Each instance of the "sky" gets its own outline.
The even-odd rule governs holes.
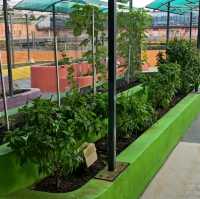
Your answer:
[[[133,6],[136,7],[145,7],[147,4],[152,2],[154,0],[133,0]],[[13,5],[14,5],[21,0],[10,0]]]
[[[154,0],[133,0],[133,6],[136,7],[144,7],[148,4],[152,2]]]

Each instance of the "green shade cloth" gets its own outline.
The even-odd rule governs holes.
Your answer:
[[[168,4],[170,1],[170,11],[171,13],[180,14],[184,14],[193,11],[198,10],[199,4],[199,0],[156,0],[146,6],[146,8],[157,10],[158,10],[166,12],[168,11]]]
[[[105,8],[106,4],[105,0],[104,2],[100,0],[24,0],[15,5],[13,9],[22,10],[38,11],[43,12],[52,12],[53,10],[53,5],[55,5],[55,12],[58,13],[69,13],[72,11],[72,7],[76,4],[84,4],[82,5],[88,4],[96,6],[100,6],[103,8]]]

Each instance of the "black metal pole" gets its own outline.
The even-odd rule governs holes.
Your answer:
[[[130,80],[130,76],[131,64],[132,64],[131,59],[131,55],[132,51],[130,41],[131,43],[130,39],[131,40],[129,37],[129,41],[128,54],[128,63],[127,76],[127,80],[128,84]],[[133,7],[133,3],[132,0],[129,0],[129,11],[130,13]]]
[[[170,7],[171,5],[169,1],[167,5],[168,6],[167,15],[167,25],[166,38],[166,42],[168,45],[170,34]]]
[[[117,21],[116,12],[116,0],[109,0],[108,3],[108,83],[109,91],[108,89],[109,95],[109,108],[108,139],[108,170],[110,171],[114,171],[116,167],[116,30],[116,25]]]
[[[192,32],[193,18],[193,12],[191,10],[190,15],[190,32],[189,36],[190,38],[189,37],[191,43],[192,39]]]
[[[7,59],[7,66],[8,72],[9,88],[9,95],[12,96],[13,94],[13,84],[12,67],[11,54],[11,50],[10,33],[8,20],[7,1],[8,0],[3,0],[3,8],[4,16],[5,32],[6,45]]]
[[[60,84],[59,69],[58,62],[57,47],[57,37],[56,22],[56,16],[55,5],[53,5],[53,37],[54,53],[54,58],[56,70],[56,77],[57,93],[57,98],[58,106],[60,106]]]
[[[129,9],[130,11],[133,7],[133,0],[129,0]]]
[[[31,60],[30,59],[30,44],[29,33],[29,29],[28,16],[29,15],[25,14],[26,22],[26,38],[27,48],[27,52],[28,58],[27,56],[28,60],[28,62],[29,64]]]
[[[200,49],[200,0],[199,1],[199,10],[198,23],[198,30],[197,43],[197,48]]]

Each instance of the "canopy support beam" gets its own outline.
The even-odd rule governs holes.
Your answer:
[[[10,33],[8,19],[8,12],[7,8],[8,4],[7,5],[7,0],[3,0],[3,8],[4,16],[5,32],[6,45],[7,59],[7,65],[8,73],[9,89],[9,95],[12,96],[13,96],[13,82],[12,69],[11,50]]]
[[[197,43],[197,48],[200,49],[200,0],[199,1],[199,10],[198,23],[198,30]]]
[[[60,97],[60,80],[59,69],[58,60],[57,49],[58,51],[57,46],[57,37],[56,22],[56,14],[55,5],[54,3],[52,11],[53,13],[52,12],[53,16],[53,38],[54,54],[54,59],[56,70],[56,78],[57,94],[57,98],[58,106],[62,105],[61,104]]]
[[[190,36],[189,40],[190,38],[190,42],[192,42],[192,33],[193,19],[193,12],[191,10],[190,15],[190,31],[189,31],[190,33],[189,38]]]
[[[166,37],[166,43],[168,46],[170,35],[170,12],[171,2],[168,2],[167,7],[168,8],[167,13],[167,24]]]
[[[108,136],[108,170],[110,171],[114,171],[116,167],[116,22],[117,19],[116,14],[116,0],[108,0],[108,84],[109,90],[108,88],[109,96],[109,105]]]
[[[131,42],[129,37],[129,41],[128,56],[128,62],[127,77],[127,81],[129,84],[130,80],[130,73],[131,63],[132,65],[131,60],[131,53],[132,55]],[[129,11],[130,13],[133,7],[133,3],[132,0],[129,0]]]

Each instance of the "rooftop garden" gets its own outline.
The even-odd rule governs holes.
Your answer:
[[[6,103],[6,89],[2,86],[5,109],[5,122],[7,122],[7,130],[3,129],[0,133],[0,199],[37,198],[79,199],[80,198],[113,199],[119,196],[120,199],[138,198],[148,183],[162,165],[185,131],[200,112],[200,96],[198,92],[200,81],[200,52],[195,43],[182,39],[170,40],[168,33],[165,53],[159,52],[157,56],[157,73],[142,73],[143,58],[140,52],[146,49],[146,29],[151,23],[151,17],[145,9],[125,8],[118,8],[117,25],[114,14],[116,10],[110,5],[105,10],[100,6],[76,4],[69,8],[70,19],[65,26],[72,26],[75,38],[85,33],[86,39],[79,44],[85,46],[90,49],[83,54],[82,60],[75,60],[81,62],[86,61],[93,67],[81,76],[92,76],[92,86],[88,89],[81,89],[77,86],[76,77],[77,71],[70,59],[64,53],[62,59],[58,60],[55,14],[66,7],[66,2],[57,2],[60,7],[56,7],[56,0],[54,5],[48,10],[41,1],[40,9],[33,1],[32,7],[38,11],[53,11],[54,43],[55,62],[53,67],[56,75],[57,99],[42,96],[29,102],[18,110],[16,114],[8,118]],[[59,69],[66,69],[62,79],[67,81],[70,88],[61,98],[60,88]],[[121,79],[116,80],[117,66],[117,59],[123,59],[123,71]],[[18,5],[17,9],[25,9],[26,1]],[[8,164],[8,171],[5,177],[5,169]],[[118,34],[116,34],[115,28],[118,28]],[[108,20],[110,26],[105,25]],[[121,187],[123,191],[119,191]]]

